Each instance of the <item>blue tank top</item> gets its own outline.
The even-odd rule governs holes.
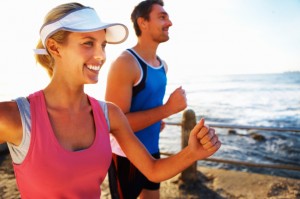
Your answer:
[[[137,61],[140,66],[142,70],[142,76],[141,80],[137,85],[133,87],[133,93],[130,112],[142,111],[154,108],[162,105],[167,83],[166,72],[163,64],[159,57],[157,57],[161,64],[159,67],[154,67],[146,63],[136,52],[131,49],[126,50],[131,53]],[[135,134],[144,145],[151,154],[158,153],[159,151],[159,135],[160,131],[161,121],[159,121],[148,127],[139,131],[135,132]]]

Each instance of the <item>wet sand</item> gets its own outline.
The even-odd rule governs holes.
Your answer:
[[[266,198],[275,199],[300,199],[300,180],[280,177],[268,175],[258,174],[236,171],[198,167],[198,176],[197,181],[187,184],[182,183],[180,179],[180,174],[166,181],[162,182],[161,187],[161,199],[239,199],[262,199]],[[0,156],[0,199],[19,199],[20,197],[17,189],[10,156],[6,153],[2,153]],[[102,192],[102,199],[110,199],[107,178],[101,186]]]

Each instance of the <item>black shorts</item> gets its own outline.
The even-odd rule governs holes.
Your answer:
[[[120,156],[113,154],[113,159],[110,167],[108,173],[110,190],[112,199],[133,199],[137,198],[143,189],[152,190],[158,190],[160,187],[160,183],[155,183],[150,181],[125,157]],[[153,158],[160,159],[160,153],[152,154]]]

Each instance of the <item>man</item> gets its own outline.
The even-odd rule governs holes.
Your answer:
[[[187,105],[186,101],[185,92],[181,87],[175,89],[165,104],[163,102],[167,80],[166,76],[167,68],[167,64],[155,54],[159,44],[169,40],[168,30],[172,23],[167,12],[163,8],[164,4],[162,0],[144,0],[137,5],[132,12],[131,17],[137,37],[137,44],[132,48],[125,51],[113,62],[108,75],[106,93],[106,100],[117,104],[125,114],[135,134],[144,145],[154,158],[160,158],[159,143],[159,134],[163,126],[162,119],[166,118],[185,109]],[[109,174],[112,197],[117,191],[120,198],[129,199],[137,198],[139,196],[144,199],[152,199],[159,198],[159,190],[160,184],[151,182],[136,169],[127,159],[113,137],[111,141],[114,155],[113,161],[116,175],[112,173],[112,167]],[[116,185],[112,185],[115,181]]]

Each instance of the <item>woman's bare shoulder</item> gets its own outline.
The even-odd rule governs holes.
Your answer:
[[[108,110],[108,112],[110,119],[114,119],[114,117],[119,117],[123,115],[124,115],[122,111],[115,103],[108,101],[106,101],[107,106]]]
[[[6,121],[7,122],[13,122],[15,120],[19,117],[20,119],[19,110],[17,104],[15,101],[7,101],[5,102],[0,102],[0,117],[1,123]]]
[[[110,121],[111,131],[118,130],[125,128],[126,128],[127,125],[129,125],[126,117],[120,108],[115,104],[111,102],[105,102],[107,103],[109,119]]]
[[[17,139],[18,139],[21,133],[22,136],[22,126],[21,119],[18,107],[16,102],[12,101],[9,101],[5,102],[0,102],[0,142],[4,142],[8,141],[9,142],[16,143]]]

